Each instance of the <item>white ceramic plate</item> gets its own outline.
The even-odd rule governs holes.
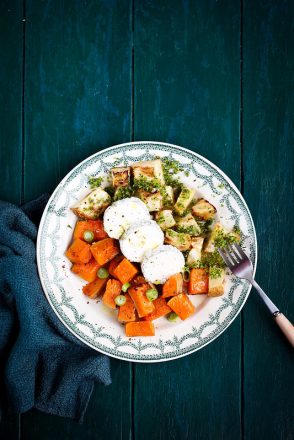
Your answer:
[[[254,225],[247,205],[236,187],[224,173],[208,160],[186,149],[174,145],[157,142],[136,142],[118,145],[99,152],[88,158],[74,168],[61,182],[52,195],[43,214],[38,233],[37,248],[37,259],[40,278],[46,296],[51,306],[59,318],[70,331],[86,344],[99,351],[116,358],[132,361],[147,362],[155,362],[171,360],[191,353],[202,348],[214,340],[229,326],[239,313],[246,300],[250,290],[248,283],[240,280],[231,275],[227,275],[226,290],[222,297],[210,298],[204,295],[189,296],[191,300],[196,306],[196,313],[187,320],[171,324],[165,317],[155,321],[156,335],[152,337],[129,338],[125,336],[124,326],[118,323],[115,316],[116,312],[106,308],[100,300],[90,300],[82,294],[82,286],[86,283],[70,271],[70,262],[65,258],[64,253],[70,243],[76,219],[70,208],[77,201],[83,198],[89,192],[88,175],[107,176],[111,166],[128,165],[136,161],[151,159],[155,156],[169,157],[178,160],[190,172],[188,178],[182,173],[181,180],[197,190],[196,196],[207,198],[217,209],[219,220],[228,228],[238,225],[242,232],[244,249],[251,258],[255,271],[257,255],[257,245]]]

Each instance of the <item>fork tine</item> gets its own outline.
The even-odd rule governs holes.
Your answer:
[[[242,258],[240,256],[236,251],[234,247],[231,245],[228,246],[228,247],[230,251],[230,256],[233,257],[233,255],[237,263],[239,263]]]
[[[240,255],[242,259],[248,259],[248,257],[243,250],[239,244],[235,243],[232,246]]]
[[[228,248],[223,248],[223,251],[228,259],[231,261],[233,266],[234,266],[239,263],[238,262],[238,261],[236,257],[234,257],[233,253],[230,252]]]
[[[218,248],[218,251],[221,256],[223,259],[225,263],[229,268],[233,268],[234,266],[234,262],[232,263],[229,258],[228,256],[223,249]]]

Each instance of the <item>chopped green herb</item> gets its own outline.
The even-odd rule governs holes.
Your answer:
[[[238,226],[234,226],[233,231],[234,232],[237,234],[241,234],[241,231],[239,227]]]
[[[201,218],[196,216],[195,219],[196,220],[198,225],[200,226],[201,230],[201,234],[208,234],[210,231],[210,227],[213,222],[213,219],[206,220],[206,221],[202,219]]]
[[[132,197],[133,193],[134,195],[134,190],[129,186],[125,186],[127,187],[119,187],[115,192],[114,197],[114,201],[120,200],[126,198]]]
[[[112,199],[115,193],[115,189],[113,186],[109,186],[103,189],[109,194]]]
[[[151,180],[147,179],[145,176],[141,176],[141,177],[134,179],[133,186],[134,189],[139,190],[143,190],[148,192],[152,192],[155,189],[161,189],[161,182],[156,178],[155,178]]]
[[[88,182],[91,188],[93,189],[101,186],[103,179],[103,177],[97,177],[91,176],[88,178]]]
[[[69,224],[66,226],[71,229],[72,229],[72,226]]]
[[[227,233],[221,230],[218,230],[214,238],[214,243],[217,248],[224,248],[228,246],[230,244],[237,242],[238,240],[237,234]]]
[[[225,267],[225,265],[218,251],[213,251],[215,252],[211,252],[203,253],[200,260],[191,265],[190,268],[204,268],[208,272],[210,267],[215,267],[220,269]]]
[[[177,231],[181,233],[185,233],[194,236],[199,235],[199,230],[198,226],[194,226],[190,225],[192,226],[177,226]]]
[[[182,188],[182,184],[179,180],[179,179],[175,178],[175,175],[184,170],[183,166],[177,161],[175,160],[171,160],[167,158],[161,158],[162,162],[164,179],[166,184],[166,185],[171,186],[175,188]]]
[[[223,269],[219,267],[213,266],[211,266],[209,270],[209,274],[210,278],[215,279],[221,276],[222,272]]]

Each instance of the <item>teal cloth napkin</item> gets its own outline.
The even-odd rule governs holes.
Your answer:
[[[95,382],[107,385],[111,383],[110,374],[109,358],[88,347],[73,336],[59,320],[51,308],[43,293],[36,266],[35,243],[37,232],[36,225],[48,199],[47,195],[27,204],[20,208],[9,203],[0,201],[0,359],[1,389],[6,391],[1,397],[0,408],[8,404],[15,411],[21,413],[34,407],[48,413],[76,419],[82,422]]]

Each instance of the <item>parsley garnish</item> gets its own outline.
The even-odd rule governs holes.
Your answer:
[[[102,183],[103,179],[103,177],[99,177],[89,176],[88,181],[89,184],[92,189],[100,187]]]

